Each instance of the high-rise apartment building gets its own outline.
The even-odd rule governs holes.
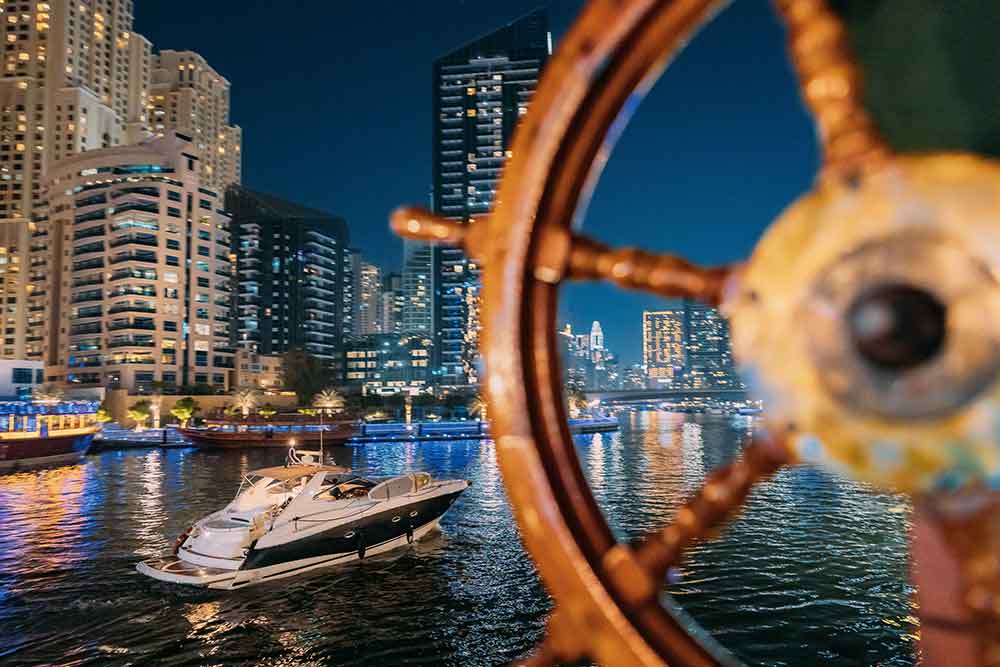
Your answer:
[[[27,325],[26,317],[29,234],[27,224],[21,221],[7,220],[0,223],[0,306],[2,313],[0,324],[3,328],[0,349],[0,358],[11,359],[26,359],[25,332]]]
[[[15,332],[2,338],[0,357],[41,356],[39,341],[25,341],[29,327],[16,324],[39,317],[39,306],[26,304],[24,295],[33,272],[36,277],[47,264],[39,258],[48,238],[33,220],[44,226],[45,204],[43,191],[52,164],[85,151],[141,142],[155,131],[162,136],[176,130],[196,138],[199,169],[203,169],[200,186],[219,193],[228,182],[239,182],[240,131],[228,125],[228,84],[195,54],[166,51],[154,59],[150,42],[133,31],[133,0],[86,0],[82,2],[23,0],[0,6],[5,47],[0,80],[0,225],[11,228],[2,232],[10,266],[28,267],[30,253],[35,264],[20,272],[21,285],[5,287],[3,329]],[[153,99],[154,67],[163,65],[164,58],[175,72],[157,78],[158,101]],[[17,243],[7,243],[12,234]]]
[[[741,389],[743,386],[736,372],[732,356],[728,322],[716,309],[690,300],[684,300],[685,384],[691,388]]]
[[[653,385],[679,385],[682,380],[685,361],[684,312],[683,308],[657,311],[644,311],[643,316],[643,363],[648,381]]]
[[[50,166],[47,186],[48,214],[32,222],[32,230],[45,249],[32,252],[28,340],[32,356],[44,355],[47,380],[71,385],[140,388],[157,381],[170,385],[208,384],[223,390],[231,385],[235,354],[230,342],[232,258],[228,215],[223,212],[221,196],[201,185],[197,153],[186,136],[174,134],[139,144],[90,151],[63,159]]]
[[[213,69],[200,54],[189,51],[163,50],[153,57],[151,84],[148,103],[148,121],[150,130],[156,134],[177,130],[192,137],[201,157],[201,178],[205,187],[221,192],[230,185],[241,183],[242,157],[242,132],[240,127],[229,125],[230,97],[230,83]]]
[[[434,284],[433,275],[433,245],[407,240],[404,244],[404,262],[402,276],[402,290],[403,300],[401,332],[430,335],[433,329]]]
[[[133,32],[132,0],[99,0],[92,2],[22,0],[1,6],[4,44],[0,90],[0,223],[7,262],[4,272],[3,334],[0,357],[24,358],[33,347],[36,360],[42,358],[38,340],[32,346],[26,342],[28,316],[39,316],[38,310],[28,314],[26,299],[29,276],[29,253],[44,248],[45,239],[28,228],[30,221],[43,210],[45,178],[50,164],[82,151],[130,143],[135,127],[144,123],[143,82],[149,71],[149,42]],[[41,268],[36,257],[35,273]]]
[[[233,217],[233,249],[238,261],[237,331],[234,340],[238,346],[256,354],[274,355],[299,347],[335,366],[340,366],[342,339],[351,314],[344,295],[350,286],[346,279],[350,258],[347,226],[343,218],[264,194],[233,186],[226,191],[226,207]]]
[[[353,288],[351,296],[352,304],[352,323],[350,333],[354,335],[370,335],[382,333],[381,316],[381,297],[382,289],[380,268],[364,260],[359,250],[351,249],[351,264],[350,268]]]
[[[433,142],[433,209],[442,216],[467,222],[475,216],[487,213],[492,205],[503,164],[509,155],[509,142],[519,119],[525,114],[541,70],[552,50],[546,11],[537,10],[436,60],[433,70],[434,125]],[[440,385],[469,385],[478,381],[479,303],[480,267],[455,247],[433,246],[435,367]]]
[[[646,311],[643,315],[643,363],[649,383],[655,385],[669,385],[675,388],[700,389],[742,389],[742,384],[735,369],[731,351],[728,324],[716,309],[686,299],[680,308],[660,311]]]
[[[398,273],[388,273],[383,280],[380,305],[381,311],[381,323],[382,333],[390,334],[403,333],[403,313],[405,302],[402,286],[402,275]]]

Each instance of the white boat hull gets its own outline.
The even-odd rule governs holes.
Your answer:
[[[245,587],[249,585],[301,574],[314,570],[359,560],[359,552],[349,552],[308,558],[262,567],[243,570],[225,570],[218,568],[200,567],[174,556],[140,562],[137,566],[137,571],[152,578],[170,583],[229,590]],[[387,552],[407,545],[411,541],[406,534],[383,543],[365,549],[365,558]],[[439,527],[439,519],[414,530],[412,541],[416,542]]]

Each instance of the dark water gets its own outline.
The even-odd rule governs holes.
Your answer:
[[[75,466],[0,476],[0,664],[324,665],[502,665],[519,655],[539,639],[550,604],[519,541],[506,502],[492,442],[460,442],[385,444],[338,450],[336,460],[372,477],[426,469],[441,477],[466,477],[475,483],[444,519],[443,533],[389,555],[234,592],[203,591],[157,583],[134,572],[136,561],[168,550],[175,536],[191,522],[228,502],[245,470],[282,460],[283,453],[203,453],[192,450],[108,452]],[[747,513],[718,540],[695,551],[674,591],[679,601],[726,645],[752,665],[911,665],[914,628],[905,576],[908,509],[899,498],[870,494],[849,483],[809,469],[787,471],[755,492]],[[579,452],[601,504],[619,536],[632,538],[661,525],[711,468],[735,455],[745,435],[746,421],[646,412],[626,417],[621,433],[578,437]]]

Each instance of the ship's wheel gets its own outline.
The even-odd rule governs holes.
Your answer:
[[[505,482],[522,536],[555,603],[544,642],[525,662],[531,666],[592,659],[604,665],[705,666],[735,664],[733,658],[662,599],[666,573],[693,542],[705,538],[738,510],[754,484],[788,463],[818,462],[875,485],[909,493],[914,500],[913,568],[920,604],[922,660],[926,666],[1000,666],[1000,374],[1000,166],[970,154],[897,155],[881,137],[862,102],[860,77],[840,18],[821,0],[775,0],[787,25],[791,56],[823,147],[823,165],[812,190],[792,205],[763,237],[746,265],[705,269],[676,257],[629,249],[612,249],[577,232],[575,224],[632,100],[650,86],[677,50],[725,3],[709,0],[591,0],[554,54],[515,137],[494,210],[487,218],[456,223],[410,207],[394,213],[393,228],[407,237],[460,245],[484,264],[482,314],[485,390]],[[765,400],[767,433],[748,445],[739,460],[714,473],[663,529],[631,545],[616,542],[584,478],[567,424],[556,338],[557,297],[563,281],[596,279],[670,298],[688,297],[721,307],[731,321],[734,352],[755,393]]]

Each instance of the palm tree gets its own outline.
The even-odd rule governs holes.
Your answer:
[[[343,408],[345,401],[342,395],[332,388],[328,388],[317,393],[313,400],[313,405],[319,409],[320,423],[320,462],[323,463],[323,434],[324,430],[323,421],[323,415],[331,410]]]
[[[181,428],[186,428],[188,422],[197,411],[201,409],[196,400],[191,397],[185,397],[176,401],[170,411],[173,416],[180,420]]]
[[[343,408],[345,401],[342,395],[334,389],[328,387],[315,395],[313,402],[313,406],[320,409],[321,414],[329,414],[330,411]]]
[[[132,407],[127,410],[128,417],[136,422],[135,432],[140,432],[144,431],[145,423],[151,415],[151,403],[147,400],[142,400],[135,403]]]
[[[95,419],[100,423],[107,423],[113,421],[113,419],[107,407],[107,401],[105,398],[101,403],[95,415]]]
[[[33,403],[52,404],[60,403],[64,396],[64,391],[56,385],[50,384],[43,384],[34,388],[32,394],[32,399]]]
[[[470,401],[468,408],[468,412],[470,416],[479,416],[480,421],[486,422],[488,419],[488,405],[484,398],[477,396]]]
[[[241,411],[243,418],[249,417],[251,411],[257,406],[259,395],[255,389],[247,388],[236,392],[233,397],[233,406]]]

